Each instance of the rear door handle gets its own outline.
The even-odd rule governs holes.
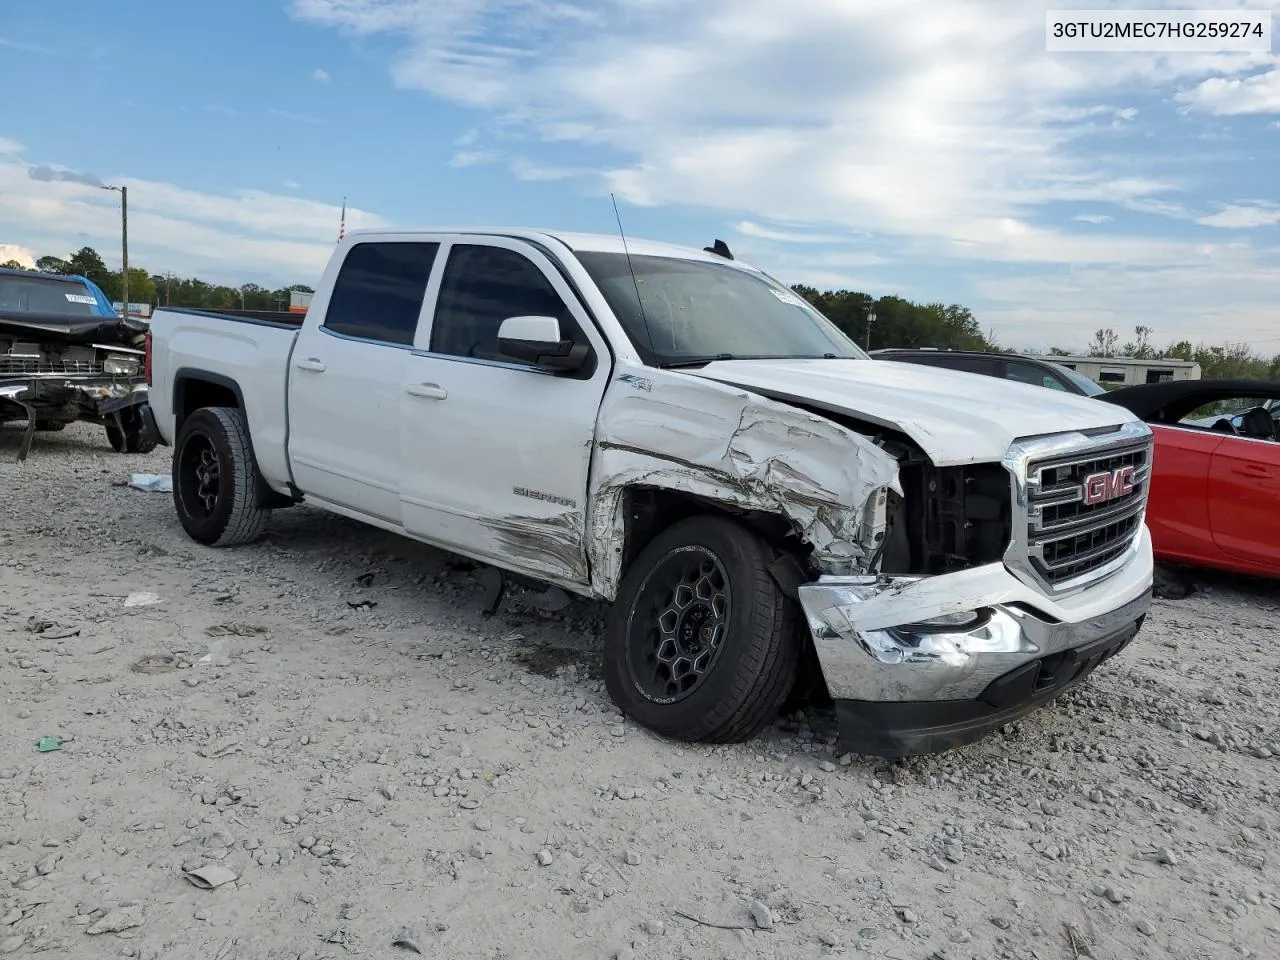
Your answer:
[[[298,369],[306,371],[319,373],[324,372],[327,368],[326,364],[315,357],[298,360],[295,365]]]
[[[411,385],[406,388],[406,392],[412,396],[425,399],[442,400],[447,397],[447,390],[434,383],[421,383]]]

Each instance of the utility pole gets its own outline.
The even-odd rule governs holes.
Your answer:
[[[123,265],[122,276],[122,294],[124,302],[124,316],[128,318],[130,305],[129,296],[129,276],[127,230],[127,187],[121,185],[122,239],[122,261]]]
[[[122,315],[127,318],[129,314],[128,271],[127,214],[127,187],[121,186],[103,185],[103,189],[117,191],[121,194],[122,240]]]

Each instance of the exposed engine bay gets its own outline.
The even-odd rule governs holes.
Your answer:
[[[142,422],[138,408],[147,400],[144,348],[147,324],[128,319],[40,313],[0,314],[0,423],[25,420],[29,426],[19,446],[18,460],[26,459],[36,431],[57,431],[76,420],[103,424],[116,450],[139,448]]]

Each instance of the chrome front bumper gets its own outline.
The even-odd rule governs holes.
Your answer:
[[[830,695],[837,703],[873,705],[874,725],[915,724],[909,717],[930,704],[951,704],[940,712],[955,722],[932,724],[938,729],[886,729],[878,736],[847,736],[875,753],[924,752],[978,738],[990,728],[1053,698],[1084,675],[1053,676],[1074,651],[1097,648],[1101,653],[1080,660],[1084,674],[1128,642],[1150,607],[1153,569],[1150,538],[1144,526],[1124,565],[1109,577],[1073,595],[1049,598],[999,564],[936,577],[827,577],[799,587],[799,595]],[[944,734],[943,727],[956,728],[957,737]],[[893,720],[894,704],[901,718]]]

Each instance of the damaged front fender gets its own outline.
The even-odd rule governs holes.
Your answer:
[[[813,558],[822,573],[839,574],[864,571],[883,537],[888,491],[900,492],[897,462],[868,438],[814,414],[734,387],[669,371],[646,369],[642,375],[630,370],[619,374],[606,392],[598,424],[592,473],[589,550],[594,592],[603,597],[614,597],[621,578],[625,538],[624,493],[629,488],[659,489],[692,495],[726,506],[769,513],[788,519],[798,537],[813,548]]]

